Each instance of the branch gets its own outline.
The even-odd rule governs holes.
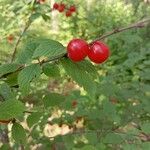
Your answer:
[[[101,40],[110,36],[117,33],[125,31],[130,29],[137,28],[141,28],[146,26],[148,22],[149,23],[150,22],[150,18],[146,18],[148,19],[143,20],[128,26],[128,27],[121,28],[117,28],[112,31],[105,34],[94,40],[93,42],[99,40]]]
[[[31,23],[30,21],[30,17],[33,15],[31,14],[24,28],[17,41],[14,47],[12,57],[11,62],[13,62],[15,58],[15,54],[16,56],[18,46],[21,41],[22,38],[24,34],[27,30],[29,27]]]
[[[128,26],[129,27],[119,28],[118,28],[101,36],[93,41],[92,42],[106,38],[114,34],[118,34],[117,33],[125,31],[131,29],[136,28],[140,28],[145,27],[149,22],[150,24],[150,18],[146,18],[148,19],[143,20]],[[18,40],[15,46],[14,51],[12,58],[12,62],[14,60],[16,53],[18,45],[19,44],[24,33],[29,28],[30,24],[30,22],[29,22],[24,29],[22,33],[18,39]],[[41,64],[47,63],[49,62],[58,60],[64,57],[68,57],[66,56],[67,52],[65,53],[64,53],[53,58],[46,60],[44,60],[40,62],[37,63],[41,65],[43,65]],[[11,73],[9,73],[4,75],[0,77],[0,79],[4,77],[6,77],[10,74],[15,73],[13,72]],[[25,66],[22,67],[17,70],[18,71],[22,70]]]

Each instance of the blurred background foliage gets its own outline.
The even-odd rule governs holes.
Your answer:
[[[147,27],[139,29],[134,29],[119,33],[109,37],[104,40],[109,46],[111,50],[111,56],[107,62],[103,64],[95,66],[99,74],[98,79],[99,83],[95,90],[98,98],[91,99],[85,91],[81,89],[68,77],[63,68],[59,66],[59,69],[52,67],[48,77],[42,75],[41,79],[32,83],[32,93],[21,100],[34,105],[36,109],[42,104],[41,99],[44,92],[48,90],[49,91],[58,93],[68,95],[67,100],[60,108],[68,110],[73,99],[78,101],[78,108],[75,113],[75,116],[80,116],[87,115],[86,129],[101,129],[101,137],[105,136],[104,140],[102,137],[101,143],[97,144],[97,149],[144,149],[148,150],[149,144],[141,143],[140,139],[132,139],[130,135],[134,133],[138,133],[142,130],[144,132],[149,133],[150,119],[150,84],[149,86],[150,78],[150,24]],[[81,38],[85,39],[89,42],[114,29],[127,26],[144,18],[150,18],[150,2],[147,0],[66,0],[62,1],[69,5],[75,4],[78,10],[72,17],[68,18],[56,11],[50,12],[54,1],[52,0],[46,0],[44,4],[33,5],[31,0],[0,0],[0,63],[2,64],[10,62],[14,46],[20,34],[24,28],[29,17],[33,14],[31,18],[32,23],[27,31],[24,35],[22,41],[19,46],[18,53],[22,50],[27,40],[37,37],[45,37],[56,40],[65,45],[73,38]],[[33,128],[33,132],[29,133],[37,140],[31,140],[30,146],[39,143],[44,143],[42,146],[48,145],[49,140],[41,134],[46,122],[43,118],[40,124],[41,129]],[[76,145],[74,150],[81,149],[85,142],[84,137],[80,139],[77,135],[74,140],[79,144],[71,143],[70,136],[66,136],[63,140],[67,143],[66,147]],[[106,134],[115,126],[128,127],[128,129],[124,128],[121,130],[125,131],[129,130],[126,137],[123,135],[119,136],[112,133]],[[63,118],[55,119],[53,123],[63,123],[71,124],[75,119],[64,113],[64,123],[62,119]],[[90,141],[89,144],[94,145],[95,135],[87,135],[86,138]],[[142,127],[140,131],[138,131],[130,126],[131,122]],[[126,142],[119,146],[121,142],[120,137],[130,141],[132,143],[130,144]],[[94,147],[87,146],[82,150],[92,150]],[[47,119],[49,114],[48,112],[44,114]],[[14,36],[12,40],[9,39],[10,36]],[[89,122],[88,123],[88,119],[93,121]],[[56,138],[55,140],[62,141]],[[112,142],[115,146],[111,145]],[[60,2],[59,0],[55,2]]]

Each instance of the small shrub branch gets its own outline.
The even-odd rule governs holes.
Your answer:
[[[145,19],[141,21],[139,21],[133,24],[123,28],[117,28],[112,31],[105,34],[94,40],[94,41],[101,40],[115,34],[131,29],[136,28],[141,28],[145,27],[149,22],[150,24],[150,18],[146,18],[148,19]],[[17,50],[19,44],[22,38],[24,33],[26,32],[29,27],[31,23],[30,24],[30,19],[31,15],[29,18],[29,21],[25,27],[22,33],[18,39],[14,48],[14,51],[12,56],[12,60],[11,63],[14,60]],[[64,53],[62,54],[57,56],[53,58],[47,60],[43,60],[43,61],[36,63],[41,65],[43,65],[41,64],[47,63],[49,62],[58,60],[64,57],[66,57],[66,54],[68,53]],[[14,73],[15,72],[10,72],[12,73],[6,74],[0,77],[0,79],[8,76],[9,75]],[[19,68],[19,71],[23,69],[26,66],[22,66],[24,67]]]

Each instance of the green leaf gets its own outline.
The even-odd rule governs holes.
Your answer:
[[[37,13],[39,12],[32,14],[31,18],[30,16],[30,21],[32,22],[38,18],[41,17],[41,13]]]
[[[43,65],[43,73],[48,76],[53,77],[59,76],[60,74],[60,72],[58,66],[55,64],[47,64]]]
[[[85,71],[91,75],[91,78],[92,76],[94,80],[95,79],[98,77],[98,73],[96,69],[96,66],[95,66],[90,62],[86,60],[85,60],[81,62],[80,65]]]
[[[64,59],[62,62],[62,66],[63,66],[67,74],[72,77],[73,81],[74,80],[87,91],[90,96],[94,97],[95,95],[96,87],[96,83],[91,76],[90,72],[86,70],[89,70],[86,67],[86,63],[84,61],[82,62],[75,63],[71,61],[68,59]]]
[[[56,41],[48,39],[41,39],[40,44],[36,49],[34,52],[33,57],[33,58],[37,58],[43,56],[52,58],[65,53],[66,51],[64,46],[60,43]]]
[[[12,63],[10,64],[6,64],[0,65],[0,76],[2,76],[8,73],[14,72],[15,71],[21,67],[21,65],[20,64]]]
[[[138,149],[138,146],[135,144],[124,144],[123,146],[123,150],[134,150]]]
[[[65,101],[65,96],[55,93],[50,93],[46,95],[43,99],[44,104],[45,108],[57,106],[61,104],[61,103]]]
[[[97,149],[93,146],[91,145],[87,145],[82,148],[79,149],[81,150],[95,150]]]
[[[18,143],[19,143],[23,144],[26,140],[26,133],[24,129],[20,124],[16,123],[14,123],[12,127],[12,136],[14,140]]]
[[[18,76],[18,81],[19,87],[24,94],[27,94],[29,91],[30,82],[35,78],[39,77],[41,73],[41,69],[39,64],[33,64],[29,66],[28,66],[21,71]]]
[[[47,14],[42,14],[42,19],[43,17],[44,21],[50,20],[50,16],[46,15]]]
[[[25,48],[17,55],[16,62],[21,63],[23,64],[28,63],[32,61],[32,57],[35,50],[40,43],[39,44],[38,40],[31,40],[27,41],[23,47]]]
[[[25,111],[25,107],[23,103],[17,100],[7,100],[9,101],[5,101],[0,104],[0,119],[3,120],[11,119],[16,117],[20,115]]]
[[[97,149],[100,150],[107,150],[105,145],[102,143],[98,143],[96,146]]]
[[[42,115],[42,113],[36,112],[32,113],[31,115],[29,115],[27,119],[27,123],[30,128],[35,124],[39,122],[40,118]]]
[[[148,134],[150,133],[150,122],[146,122],[141,125],[142,131]]]
[[[123,140],[121,136],[121,135],[113,133],[110,133],[106,135],[103,140],[104,143],[113,144],[118,144],[122,142]]]
[[[10,149],[10,145],[8,144],[3,144],[0,148],[0,150],[6,150]]]
[[[0,85],[0,95],[2,95],[2,97],[6,100],[13,98],[14,98],[14,95],[11,90],[9,86],[5,83],[4,83]]]
[[[17,86],[18,84],[17,77],[18,79],[18,73],[20,72],[15,72],[7,76],[7,78],[5,82],[10,86]]]
[[[74,148],[74,136],[70,135],[66,135],[68,136],[63,136],[63,142],[66,148],[68,149],[72,149],[73,146]]]
[[[98,134],[94,132],[92,133],[88,133],[84,134],[87,139],[89,144],[95,145],[96,144],[98,140],[97,135]]]

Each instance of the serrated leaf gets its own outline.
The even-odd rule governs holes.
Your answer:
[[[32,61],[32,57],[35,50],[40,43],[39,44],[38,40],[30,40],[26,42],[24,46],[24,49],[17,55],[16,62],[21,63],[23,64],[28,63]]]
[[[4,83],[0,85],[0,95],[2,95],[2,97],[6,100],[10,99],[14,97],[14,95],[11,90],[9,86],[5,83]]]
[[[74,148],[74,136],[70,135],[66,135],[68,136],[63,136],[63,142],[66,148],[67,147],[68,149],[72,149],[73,146]]]
[[[27,119],[27,123],[30,128],[35,124],[39,122],[40,118],[42,115],[42,113],[36,112],[32,113],[31,115],[29,115]]]
[[[41,73],[41,69],[39,64],[33,64],[29,66],[28,66],[21,71],[18,76],[18,81],[19,87],[24,94],[28,93],[29,91],[30,82],[35,78],[39,77]]]
[[[26,134],[25,130],[20,124],[16,123],[14,123],[12,127],[12,136],[15,141],[15,142],[23,144],[26,140]]]
[[[8,150],[10,147],[10,145],[8,144],[3,144],[0,148],[0,150]]]
[[[42,70],[43,68],[43,73],[48,76],[53,77],[59,76],[60,74],[60,72],[58,66],[55,64],[47,64],[43,65],[43,66]]]
[[[103,140],[104,143],[113,144],[117,144],[121,143],[124,139],[122,139],[121,135],[113,133],[110,133],[106,135]]]
[[[47,14],[42,14],[42,19],[43,17],[44,21],[50,20],[50,16],[46,15]]]
[[[88,92],[88,94],[94,97],[95,95],[96,88],[96,84],[92,77],[91,78],[91,74],[87,71],[86,64],[87,63],[81,62],[75,63],[69,60],[70,59],[66,59],[62,61],[62,65],[64,68],[67,74],[72,77],[73,81],[74,80]]]
[[[20,72],[15,72],[7,76],[7,78],[5,82],[10,86],[17,86],[18,84],[17,77],[18,79],[18,73]]]
[[[61,104],[63,101],[64,103],[65,98],[66,97],[60,94],[54,93],[50,93],[46,95],[43,99],[43,101],[45,108],[57,106]]]
[[[32,14],[31,18],[30,16],[30,21],[32,22],[41,16],[41,13],[37,13],[39,12]]]
[[[98,76],[98,74],[95,66],[88,61],[86,60],[85,60],[81,62],[80,65],[85,71],[86,69],[86,72],[90,74],[93,78],[94,79],[96,79]]]
[[[81,150],[95,150],[97,149],[93,146],[91,145],[87,145],[82,148],[79,149]]]
[[[88,133],[84,134],[86,138],[87,139],[89,144],[95,145],[96,144],[98,139],[97,134],[98,133],[94,132],[92,133]]]
[[[146,122],[141,125],[142,131],[148,134],[150,133],[150,122]]]
[[[33,57],[33,58],[37,58],[43,56],[52,58],[57,56],[66,52],[65,47],[60,43],[56,41],[48,39],[41,39],[40,44],[36,49],[34,52]]]
[[[0,118],[1,120],[5,120],[6,118],[6,120],[14,118],[20,115],[25,111],[25,107],[23,103],[17,100],[9,100],[2,102],[0,105]]]
[[[15,71],[21,67],[21,65],[20,64],[12,63],[10,64],[6,64],[0,65],[0,76],[2,76],[8,73],[14,72]]]

